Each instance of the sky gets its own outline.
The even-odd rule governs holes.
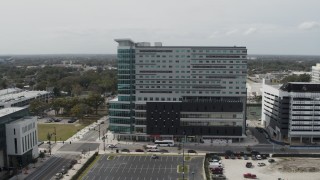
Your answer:
[[[113,39],[122,38],[129,38],[136,42],[161,42],[165,45],[172,46],[178,45],[199,46],[246,46],[249,54],[309,55],[320,55],[320,0],[315,0],[0,0],[0,54],[116,54],[117,43]]]

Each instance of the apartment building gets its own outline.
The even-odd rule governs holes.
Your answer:
[[[132,139],[139,140],[162,139],[178,139],[185,135],[192,141],[200,141],[204,139],[217,138],[242,139],[245,135],[246,84],[247,66],[247,47],[183,46],[162,46],[162,43],[156,42],[153,47],[149,42],[136,43],[129,39],[115,39],[118,44],[118,97],[110,102],[110,130],[117,134],[119,139]]]
[[[312,142],[320,140],[320,83],[292,82],[282,85],[268,85],[264,83],[262,90],[263,90],[262,107],[262,117],[261,119],[262,123],[274,139],[282,141],[295,142]]]
[[[311,78],[311,82],[318,83],[320,83],[320,63],[317,63],[316,66],[312,66]]]

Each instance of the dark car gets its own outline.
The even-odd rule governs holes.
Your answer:
[[[269,159],[268,162],[270,163],[274,163],[276,161],[273,159]]]
[[[236,159],[235,155],[233,154],[231,154],[230,158],[232,159]]]
[[[154,154],[150,157],[153,159],[158,159],[160,158],[156,155]]]
[[[61,122],[63,120],[56,118],[58,119],[54,119],[54,122]]]
[[[76,119],[78,118],[73,117],[72,118],[71,117],[69,121],[68,119],[68,123],[73,123],[78,120]]]
[[[223,174],[223,168],[217,167],[212,169],[211,168],[211,173],[214,174]]]
[[[216,174],[212,175],[212,180],[226,180],[226,176],[222,174]]]
[[[247,155],[245,155],[243,156],[244,160],[248,160],[249,159]]]
[[[246,165],[247,168],[251,168],[252,166],[252,162],[247,162]]]
[[[267,159],[267,155],[263,154],[265,155],[261,155],[262,159]]]
[[[144,152],[144,150],[140,149],[136,149],[135,152]]]

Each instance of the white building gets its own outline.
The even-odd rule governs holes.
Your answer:
[[[13,164],[14,163],[13,158],[17,158],[17,162],[23,161],[30,162],[31,162],[32,158],[37,158],[39,154],[38,153],[38,143],[37,122],[37,118],[35,117],[26,117],[19,119],[10,123],[6,124],[6,132],[7,152],[9,163],[9,164]]]
[[[312,75],[311,79],[311,82],[320,83],[320,63],[317,63],[316,66],[312,66],[312,70],[311,77]]]
[[[262,89],[263,91],[262,117],[261,119],[262,123],[274,139],[281,140],[287,140],[291,143],[292,141],[309,142],[320,141],[320,83],[292,82],[280,86],[273,86],[264,84]]]

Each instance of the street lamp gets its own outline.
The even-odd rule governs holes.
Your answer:
[[[195,172],[193,170],[192,175],[193,178],[191,179],[194,180],[194,176]]]
[[[56,142],[56,127],[54,127],[54,131],[55,139],[55,144]]]
[[[185,178],[185,173],[184,175],[185,170],[184,161],[184,143],[186,139],[186,133],[187,132],[183,131],[184,139],[183,138],[182,143],[183,157],[183,161],[182,159],[183,162],[182,167],[183,173],[182,171],[183,178],[182,179],[184,180]]]

